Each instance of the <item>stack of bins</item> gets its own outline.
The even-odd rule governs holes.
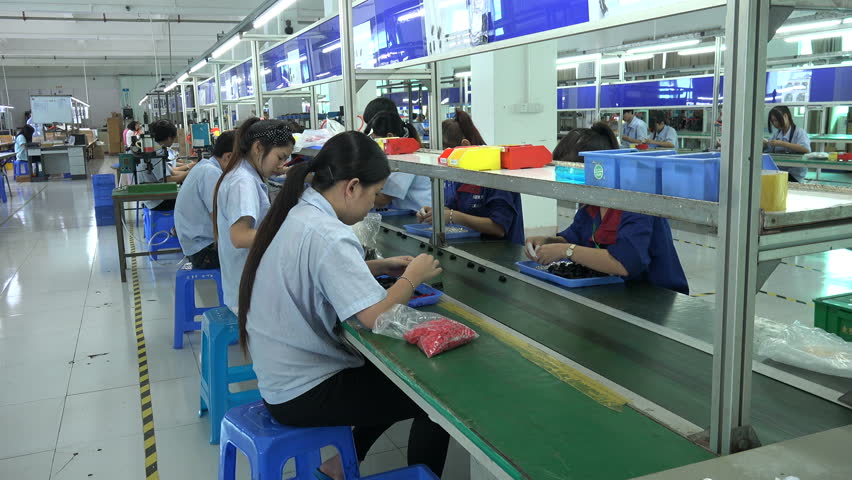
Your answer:
[[[91,175],[93,191],[94,202],[96,222],[97,226],[106,226],[115,224],[113,212],[112,192],[115,187],[113,174],[97,174]]]
[[[580,152],[580,156],[584,157],[585,185],[619,189],[621,187],[617,155],[638,151],[632,148],[630,149],[602,150],[598,151]]]
[[[676,155],[665,158],[662,167],[662,194],[670,196],[717,202],[719,198],[719,178],[721,153],[717,152]]]
[[[620,172],[621,189],[656,194],[662,194],[662,167],[667,158],[678,154],[675,150],[648,150],[648,151],[620,154],[616,156]]]

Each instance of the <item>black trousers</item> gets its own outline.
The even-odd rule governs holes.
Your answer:
[[[219,269],[220,265],[217,247],[215,243],[212,243],[195,254],[187,256],[190,261],[195,269]]]
[[[176,203],[176,199],[166,199],[168,200],[163,200],[160,204],[150,210],[161,211],[167,211],[174,210]]]
[[[310,427],[354,425],[353,434],[355,446],[359,461],[363,461],[372,445],[390,426],[401,420],[414,419],[409,436],[408,453],[408,465],[425,464],[440,478],[443,470],[448,448],[449,436],[441,427],[430,420],[425,412],[419,407],[371,363],[367,362],[363,367],[341,371],[306,393],[288,402],[275,405],[266,404],[272,416],[282,424],[298,427]]]

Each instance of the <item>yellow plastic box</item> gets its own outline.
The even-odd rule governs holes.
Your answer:
[[[497,147],[490,146],[484,147],[457,149],[448,157],[448,166],[456,168],[478,171],[493,170],[497,170],[501,169],[501,157],[502,147]]]

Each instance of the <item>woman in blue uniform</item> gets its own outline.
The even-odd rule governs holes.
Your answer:
[[[257,118],[250,118],[244,122],[238,131],[234,140],[234,151],[229,163],[225,166],[214,190],[213,205],[214,237],[216,241],[222,277],[222,286],[225,305],[235,310],[237,306],[240,279],[249,249],[253,245],[258,226],[265,216],[270,204],[265,180],[274,174],[283,173],[283,165],[292,153],[295,141],[289,129],[279,120],[261,120]]]
[[[676,252],[668,222],[663,218],[590,205],[581,205],[570,227],[553,237],[531,237],[527,239],[536,255],[526,250],[529,258],[545,265],[565,259],[604,273],[621,276],[626,280],[643,280],[655,285],[688,295],[688,283]],[[612,149],[617,148],[618,142],[610,128],[602,123],[597,123],[590,129],[574,129],[560,143],[554,151],[554,160],[573,161],[578,158],[576,152]]]
[[[440,274],[439,263],[429,255],[383,259],[365,262],[363,249],[350,226],[362,220],[374,205],[374,200],[390,172],[387,159],[375,141],[361,133],[349,131],[332,137],[313,160],[291,168],[282,189],[258,231],[244,270],[240,291],[239,322],[241,345],[250,351],[262,398],[273,417],[282,424],[299,427],[352,426],[357,455],[362,461],[375,441],[396,421],[414,418],[408,445],[408,464],[425,464],[440,476],[444,467],[449,435],[371,363],[367,362],[342,339],[340,322],[355,319],[370,329],[391,308],[408,302],[415,286]],[[342,480],[344,474],[338,457],[325,462],[315,476]],[[398,281],[386,291],[373,277],[384,274],[398,275]],[[314,175],[310,188],[305,186],[306,176]]]
[[[676,130],[673,127],[666,125],[664,113],[659,112],[655,112],[650,115],[651,133],[650,137],[646,139],[644,143],[648,144],[652,148],[660,148],[677,149],[678,138]]]
[[[520,194],[468,184],[453,182],[445,182],[445,207],[444,218],[446,222],[461,225],[477,231],[488,237],[506,239],[522,245],[524,240],[523,214]],[[444,148],[453,148],[461,146],[482,145],[486,144],[469,115],[461,109],[457,109],[454,118],[446,120],[442,123],[443,141]],[[419,223],[432,223],[432,206],[425,206],[418,213]]]
[[[793,154],[805,154],[811,152],[809,136],[806,131],[796,126],[789,108],[785,106],[776,106],[770,110],[768,117],[768,130],[773,133],[769,140],[764,140],[764,152],[770,153]],[[780,169],[789,172],[791,181],[803,182],[808,171],[806,167],[780,167]]]

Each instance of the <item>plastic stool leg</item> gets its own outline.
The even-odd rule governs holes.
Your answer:
[[[182,349],[183,347],[184,328],[186,311],[186,304],[185,306],[186,297],[183,291],[185,288],[186,282],[182,285],[176,285],[174,315],[174,328],[173,349]]]
[[[211,332],[211,347],[209,353],[209,375],[208,382],[210,393],[210,400],[208,404],[211,427],[210,444],[218,444],[220,437],[220,430],[221,422],[228,408],[229,387],[228,382],[228,357],[227,342],[223,342],[225,336],[218,332]]]
[[[236,460],[236,447],[231,442],[225,441],[220,446],[219,469],[219,480],[235,480]]]
[[[5,185],[3,184],[7,183],[5,172],[5,168],[4,166],[4,171],[2,177],[0,177],[0,201],[2,201],[2,203],[6,203],[8,201],[7,199]]]

